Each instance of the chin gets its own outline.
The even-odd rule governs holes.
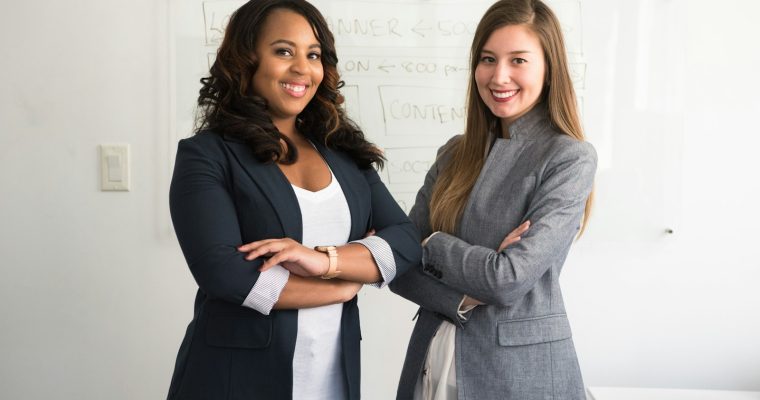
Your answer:
[[[493,115],[496,117],[502,119],[511,117],[516,114],[512,112],[507,112],[500,110],[496,109],[498,110],[491,109]]]

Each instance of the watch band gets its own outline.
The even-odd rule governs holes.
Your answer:
[[[337,248],[334,246],[316,246],[314,249],[317,251],[327,254],[329,261],[329,267],[327,272],[320,277],[323,279],[330,279],[334,278],[340,274],[340,272],[338,269],[338,257]]]

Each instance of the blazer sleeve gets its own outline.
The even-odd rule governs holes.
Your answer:
[[[179,243],[191,272],[200,289],[211,298],[219,299],[240,305],[244,302],[260,274],[258,268],[262,262],[260,258],[250,261],[244,260],[244,254],[236,250],[242,241],[235,205],[230,195],[224,157],[220,154],[216,158],[212,157],[213,146],[202,147],[199,141],[191,139],[180,140],[170,191],[170,208],[172,220]]]
[[[433,277],[422,272],[422,263],[416,263],[407,273],[393,281],[390,285],[391,291],[415,303],[428,310],[439,314],[454,322],[461,322],[458,312],[459,306],[464,296],[462,292],[454,289],[444,284]],[[432,233],[429,220],[429,203],[433,188],[437,178],[442,154],[453,139],[439,150],[437,158],[426,175],[422,188],[418,191],[414,205],[410,212],[410,219],[420,232],[423,238],[428,236]]]
[[[421,256],[420,238],[417,230],[392,196],[374,168],[369,168],[362,171],[369,186],[371,197],[371,228],[375,230],[375,235],[385,241],[391,250],[395,267],[395,273],[384,283],[387,284],[395,278],[402,275],[412,266],[420,264]],[[373,253],[373,257],[377,257],[377,254]],[[381,260],[376,260],[380,264]]]
[[[535,192],[524,219],[531,221],[531,226],[518,242],[499,252],[482,246],[472,245],[450,234],[440,233],[432,237],[423,249],[423,262],[431,266],[423,272],[433,275],[443,283],[458,289],[471,296],[488,304],[509,306],[529,292],[537,281],[552,265],[563,262],[578,231],[585,206],[585,202],[592,188],[596,167],[596,153],[588,142],[574,141],[570,145],[561,146],[550,158],[540,183]]]

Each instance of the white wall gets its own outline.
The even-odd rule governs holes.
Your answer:
[[[166,5],[152,0],[45,1],[3,3],[3,21],[0,25],[0,88],[0,293],[0,399],[155,399],[165,397],[176,351],[185,325],[190,318],[193,285],[176,242],[169,232],[167,197],[168,173],[166,163],[167,145]],[[124,142],[132,144],[132,191],[128,193],[99,192],[98,143]]]
[[[607,385],[760,390],[760,292],[756,289],[760,274],[760,249],[757,228],[760,221],[759,130],[757,125],[760,53],[753,40],[760,32],[754,18],[760,13],[759,2],[735,0],[724,2],[643,0],[625,3],[617,20],[595,25],[601,28],[583,35],[589,39],[609,43],[609,52],[589,55],[591,64],[602,64],[609,75],[603,79],[590,70],[591,84],[613,92],[635,87],[637,95],[630,99],[616,97],[614,106],[606,99],[588,99],[587,109],[617,108],[607,127],[600,120],[586,121],[592,138],[605,128],[611,130],[610,165],[599,170],[597,207],[587,236],[578,243],[565,267],[563,283],[587,385]],[[619,31],[643,22],[652,31],[628,38],[612,28],[617,24]],[[625,55],[643,50],[649,55],[639,63],[628,63]],[[588,6],[604,7],[605,0],[598,0]],[[674,235],[664,234],[665,228],[673,228]]]
[[[194,286],[170,229],[167,206],[169,136],[168,10],[166,2],[101,0],[7,2],[0,27],[0,86],[0,311],[0,399],[157,399],[165,396],[177,348],[191,315]],[[645,85],[644,97],[609,122],[614,140],[608,144],[615,162],[597,178],[600,190],[595,217],[587,236],[577,244],[565,269],[563,283],[587,384],[760,390],[760,321],[758,226],[760,195],[757,154],[760,143],[757,126],[760,53],[753,42],[760,5],[752,0],[731,0],[714,9],[708,1],[670,1],[686,8],[677,14],[684,34],[683,63],[678,82],[634,81],[637,69],[609,56],[637,50],[638,42],[614,41],[615,24],[601,24],[598,31],[584,32],[584,37],[609,40],[611,53],[586,56],[620,73],[595,81],[589,69],[589,85]],[[364,340],[364,394],[367,399],[391,399],[411,325],[412,307],[389,293],[368,291],[361,299]],[[132,146],[132,191],[125,194],[99,192],[98,143],[125,142]],[[665,87],[681,93],[682,102],[666,109],[672,115],[683,114],[679,126],[684,135],[665,136],[658,121],[637,118],[657,107],[658,91]],[[619,217],[665,202],[669,206],[644,222]],[[614,137],[616,124],[641,124],[642,136]],[[653,55],[645,66],[656,65],[669,49],[650,37]],[[668,177],[646,184],[656,169],[650,165],[665,162]],[[642,8],[630,6],[617,23],[627,25]],[[675,189],[656,187],[654,199],[646,192],[632,193],[631,187],[648,188],[667,184]],[[586,110],[606,107],[605,99],[586,99]],[[674,166],[654,157],[671,155],[678,162]],[[617,219],[627,222],[608,232],[609,221]],[[664,237],[659,231],[669,225],[676,234]],[[605,7],[602,0],[585,2],[594,7]]]

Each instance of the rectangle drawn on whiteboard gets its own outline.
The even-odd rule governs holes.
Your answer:
[[[385,156],[387,157],[386,172],[388,176],[388,183],[392,185],[395,184],[411,184],[422,185],[425,175],[435,160],[437,149],[436,147],[416,147],[414,148],[385,148]]]
[[[445,135],[449,136],[462,132],[464,128],[465,114],[465,108],[464,91],[455,89],[428,87],[402,86],[379,86],[378,88],[383,111],[383,117],[387,136],[408,135]]]
[[[324,12],[329,27],[335,37],[337,46],[355,46],[364,47],[387,46],[391,43],[396,46],[403,47],[435,46],[440,47],[469,47],[478,21],[489,4],[484,1],[470,1],[452,4],[422,4],[418,2],[409,2],[390,4],[384,2],[328,1],[317,0],[313,3]]]
[[[482,1],[470,1],[459,3],[422,4],[415,2],[392,3],[392,7],[387,2],[363,2],[340,0],[313,0],[312,2],[324,15],[338,46],[355,46],[368,47],[393,45],[407,47],[427,46],[448,47],[469,47],[478,20],[489,4]],[[218,45],[222,40],[226,26],[232,13],[246,1],[233,0],[223,1],[208,1],[203,3],[206,37],[206,45]]]

